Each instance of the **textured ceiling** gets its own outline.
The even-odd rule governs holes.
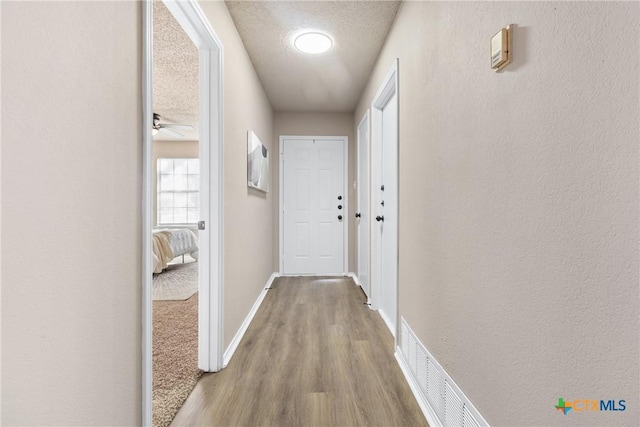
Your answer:
[[[153,4],[153,96],[154,112],[160,114],[161,118],[160,123],[172,123],[187,124],[194,127],[193,131],[179,129],[184,137],[175,137],[161,131],[152,139],[157,140],[198,140],[198,110],[199,106],[198,91],[199,86],[198,77],[198,50],[167,8],[161,1],[155,0]]]
[[[400,1],[226,1],[227,7],[274,110],[280,111],[335,112],[352,112],[355,107],[392,24],[399,6]],[[302,32],[314,30],[326,33],[332,37],[335,46],[327,52],[315,55],[301,53],[293,47],[293,39]]]
[[[352,112],[355,107],[385,40],[399,7],[400,1],[225,1],[227,7],[270,101],[275,111],[336,112]],[[153,4],[153,93],[154,111],[162,117],[161,122],[193,125],[194,131],[180,130],[184,137],[175,137],[161,131],[153,140],[198,140],[198,50],[163,3],[155,0]],[[293,47],[293,38],[305,31],[318,31],[327,33],[333,40],[333,48],[327,52],[315,55],[301,53]]]

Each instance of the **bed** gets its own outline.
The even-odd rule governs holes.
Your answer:
[[[161,273],[174,258],[187,254],[198,261],[198,239],[195,233],[189,229],[161,229],[153,231],[152,242],[153,258],[154,266],[153,273]]]

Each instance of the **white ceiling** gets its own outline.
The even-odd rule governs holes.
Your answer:
[[[276,111],[301,112],[350,112],[354,110],[395,17],[400,1],[237,1],[224,1],[275,112]],[[179,131],[185,135],[179,139],[160,131],[153,140],[198,140],[198,50],[161,1],[155,0],[153,4],[153,91],[154,111],[162,116],[161,122],[193,125],[194,131]],[[293,38],[305,31],[319,31],[330,35],[334,45],[328,52],[312,55],[299,52],[293,45]]]
[[[280,111],[335,112],[353,112],[392,24],[399,6],[400,1],[225,1],[227,7],[274,110]],[[299,52],[293,45],[293,38],[305,31],[319,31],[330,35],[334,42],[333,48],[325,53],[312,55]]]

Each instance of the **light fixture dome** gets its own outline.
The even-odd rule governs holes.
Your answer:
[[[324,52],[330,49],[333,43],[331,38],[327,35],[319,32],[308,32],[300,35],[295,38],[294,44],[297,49],[305,53],[315,54]]]

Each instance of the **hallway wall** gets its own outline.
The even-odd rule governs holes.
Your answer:
[[[2,421],[2,425],[138,425],[141,420],[141,257],[142,144],[141,67],[142,26],[141,3],[135,2],[2,2],[2,38],[2,243]]]
[[[491,425],[637,425],[639,360],[638,243],[639,39],[640,5],[636,3],[529,2],[404,2],[354,116],[354,128],[370,103],[395,58],[399,56],[400,126],[399,312]],[[490,70],[489,40],[501,27],[515,23],[513,63],[500,74]],[[627,399],[626,412],[570,413],[565,417],[553,407],[559,399]]]
[[[247,131],[252,130],[272,154],[277,151],[277,143],[272,142],[272,124],[273,114],[271,106],[246,52],[224,2],[218,1],[202,1],[200,4],[207,18],[223,45],[224,63],[224,231],[224,348],[226,349],[240,327],[273,271],[272,263],[273,239],[272,227],[273,221],[272,203],[277,192],[277,181],[271,183],[270,190],[267,194],[247,187]],[[276,156],[272,155],[270,161],[273,169]]]
[[[355,225],[356,193],[353,188],[356,166],[355,140],[353,124],[353,113],[308,113],[286,112],[275,112],[273,122],[273,138],[274,154],[272,162],[273,171],[272,178],[276,184],[274,189],[273,222],[273,271],[279,271],[279,197],[277,184],[279,179],[279,168],[280,164],[279,151],[279,136],[284,135],[307,136],[347,136],[349,145],[348,154],[348,185],[349,191],[348,195],[349,209],[348,216],[349,238],[349,271],[355,271],[356,265],[355,240]]]

